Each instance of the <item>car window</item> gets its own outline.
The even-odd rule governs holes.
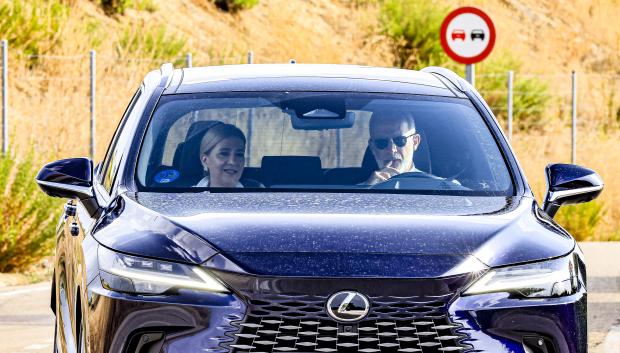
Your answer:
[[[513,193],[513,184],[504,157],[484,120],[467,99],[416,95],[322,92],[240,92],[221,94],[188,94],[163,96],[156,108],[141,149],[136,177],[141,189],[184,190],[195,187],[242,187],[305,192],[314,190],[400,191],[486,195],[509,195]]]
[[[110,193],[115,179],[122,154],[119,148],[117,148],[122,132],[127,120],[135,105],[141,95],[141,89],[135,93],[126,109],[117,129],[109,146],[104,159],[100,175],[100,182],[108,193]]]

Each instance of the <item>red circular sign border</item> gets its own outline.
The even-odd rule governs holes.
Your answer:
[[[491,18],[486,13],[479,9],[474,7],[462,7],[457,9],[456,9],[449,13],[442,23],[440,33],[441,44],[447,55],[455,61],[464,64],[475,64],[485,59],[491,52],[494,46],[496,37],[495,28]],[[489,28],[490,32],[489,44],[485,50],[477,56],[471,57],[461,57],[449,48],[446,38],[446,34],[448,26],[451,20],[455,18],[455,17],[465,13],[472,13],[481,17],[486,23]]]

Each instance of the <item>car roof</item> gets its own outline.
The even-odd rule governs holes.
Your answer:
[[[348,91],[394,93],[423,94],[456,97],[455,93],[435,75],[425,72],[401,69],[351,65],[319,64],[249,64],[245,65],[233,65],[185,68],[175,70],[170,84],[163,94],[211,92],[244,91]]]

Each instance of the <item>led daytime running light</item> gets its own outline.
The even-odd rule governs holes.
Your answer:
[[[480,278],[462,294],[467,295],[504,292],[527,298],[534,298],[553,297],[574,294],[578,288],[578,274],[575,255],[571,254],[562,258],[521,265],[492,269]]]
[[[100,246],[98,250],[98,259],[102,282],[108,288],[125,292],[152,294],[161,294],[172,288],[183,288],[223,293],[230,292],[219,280],[208,273],[205,269],[195,266],[160,260],[150,259],[118,253]]]
[[[228,290],[218,281],[209,276],[203,270],[196,268],[191,270],[205,282],[200,282],[178,276],[173,276],[165,274],[158,274],[145,271],[128,269],[113,268],[108,270],[111,273],[120,276],[128,278],[147,282],[164,284],[179,287],[219,292],[228,292]]]

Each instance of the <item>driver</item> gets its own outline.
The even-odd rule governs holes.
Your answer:
[[[415,122],[412,114],[399,111],[381,111],[379,112],[373,112],[369,122],[369,129],[370,137],[369,142],[369,147],[377,163],[379,169],[371,174],[367,181],[363,184],[369,185],[373,185],[387,180],[396,175],[408,172],[421,172],[414,166],[414,153],[420,143],[421,139],[420,135],[416,133]]]

